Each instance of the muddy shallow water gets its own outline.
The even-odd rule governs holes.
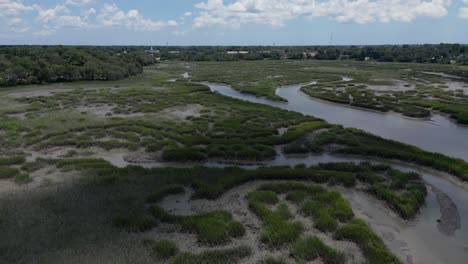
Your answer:
[[[436,152],[450,156],[464,159],[468,161],[468,126],[464,126],[458,125],[449,119],[441,115],[433,115],[430,120],[407,118],[398,114],[390,113],[383,113],[368,111],[327,102],[309,97],[300,91],[300,88],[308,84],[292,85],[278,88],[275,94],[289,101],[285,103],[281,102],[274,102],[266,99],[240,93],[227,85],[207,82],[202,82],[210,87],[210,89],[224,95],[252,102],[264,104],[321,118],[332,124],[339,124],[345,127],[352,127],[361,129],[382,137],[417,146],[427,151]]]

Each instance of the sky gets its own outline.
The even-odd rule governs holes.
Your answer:
[[[331,45],[423,44],[428,43],[468,43],[468,0],[136,0],[132,1],[110,0],[0,0],[0,45],[12,44],[67,45]]]

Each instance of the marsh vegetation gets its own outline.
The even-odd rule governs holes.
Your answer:
[[[229,83],[236,89],[277,100],[274,90],[277,86],[314,80],[327,83],[342,82],[342,76],[350,76],[356,82],[360,76],[368,76],[358,82],[370,82],[371,67],[362,69],[360,62],[349,62],[352,67],[333,62],[318,65],[314,62],[267,62],[191,63],[192,80],[182,77],[187,65],[179,63],[160,64],[146,68],[144,74],[119,81],[107,82],[89,82],[10,88],[0,91],[0,144],[2,152],[0,159],[0,234],[0,262],[16,263],[36,261],[41,263],[78,262],[98,263],[103,261],[150,263],[226,263],[227,258],[231,263],[301,263],[314,260],[329,263],[396,263],[400,262],[366,223],[356,217],[351,206],[340,194],[339,186],[355,190],[376,199],[401,219],[412,221],[424,205],[428,191],[420,175],[396,170],[388,165],[365,163],[333,163],[314,166],[280,167],[261,167],[251,171],[236,167],[214,168],[190,165],[210,162],[260,165],[262,161],[275,159],[278,150],[290,155],[318,154],[323,153],[378,157],[384,160],[399,160],[447,172],[464,180],[468,179],[468,164],[463,160],[424,151],[415,147],[386,139],[358,130],[331,124],[315,117],[231,98],[213,92],[205,85],[193,82],[206,80]],[[184,215],[178,215],[161,207],[162,200],[183,196],[207,206]],[[206,205],[217,201],[234,188],[255,182],[255,187],[229,200],[237,210]],[[125,153],[124,160],[136,165],[119,168],[106,161],[116,153]],[[417,70],[443,70],[456,75],[459,66],[416,65]],[[181,166],[149,169],[138,166],[149,162]]]

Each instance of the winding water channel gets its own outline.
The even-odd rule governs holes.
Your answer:
[[[405,263],[461,263],[466,263],[468,256],[468,189],[466,184],[448,180],[449,176],[432,170],[401,163],[391,163],[391,165],[403,171],[414,171],[420,173],[428,186],[428,194],[425,205],[416,219],[408,222],[401,219],[373,198],[360,192],[349,190],[341,190],[342,194],[350,201],[356,214],[367,221],[372,227],[383,239],[389,248]],[[289,110],[321,118],[331,123],[340,124],[346,127],[355,127],[383,137],[414,145],[429,151],[438,152],[468,160],[468,128],[456,124],[441,115],[434,115],[431,120],[422,120],[406,118],[396,114],[384,114],[357,109],[313,99],[302,93],[300,89],[303,85],[294,85],[278,88],[276,94],[288,100],[288,103],[270,101],[266,99],[240,93],[227,85],[205,82],[211,90],[227,96]],[[322,162],[367,161],[376,162],[359,158],[339,157],[326,154],[317,156],[312,155],[304,157],[286,157],[278,151],[279,155],[275,159],[264,164],[268,166],[281,165],[295,165],[300,164],[313,165]],[[447,211],[457,213],[447,216],[459,221],[458,226],[451,223],[452,235],[448,235],[438,222],[446,221]],[[208,166],[224,166],[223,164],[207,163]],[[248,170],[257,166],[242,166]]]
[[[468,161],[468,126],[464,126],[458,125],[449,119],[441,115],[434,115],[428,120],[409,118],[393,113],[384,113],[368,111],[328,102],[312,98],[301,92],[300,88],[308,84],[300,84],[281,87],[276,90],[276,94],[281,97],[288,100],[288,102],[276,102],[263,98],[259,98],[252,95],[243,94],[233,89],[228,85],[215,83],[203,82],[205,85],[209,86],[211,90],[227,96],[252,102],[264,104],[317,117],[323,119],[332,124],[338,124],[348,127],[358,128],[379,136],[419,147],[427,151],[436,152]]]

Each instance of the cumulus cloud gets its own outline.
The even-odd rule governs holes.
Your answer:
[[[464,19],[468,19],[468,6],[464,7],[463,7],[459,9],[459,14],[458,14],[460,18]],[[463,2],[466,4],[464,5],[468,5],[468,0],[463,0]]]
[[[55,34],[60,28],[84,28],[88,29],[109,27],[143,31],[155,31],[165,27],[176,26],[177,22],[173,20],[163,21],[150,19],[145,17],[136,9],[126,10],[121,10],[116,4],[105,4],[99,9],[88,5],[96,0],[71,0],[59,1],[62,3],[52,7],[46,7],[41,4],[34,4],[28,5],[23,3],[22,0],[0,0],[0,32],[22,33],[28,31],[31,27],[34,35],[45,36]]]
[[[95,1],[93,0],[67,0],[65,3],[69,5],[82,6],[90,4],[91,3]]]
[[[216,24],[223,25],[237,26],[248,23],[256,23],[269,24],[273,26],[282,26],[287,21],[301,16],[314,17],[330,17],[336,21],[346,23],[357,23],[362,24],[374,22],[388,22],[395,21],[410,22],[421,16],[438,18],[447,15],[448,9],[451,5],[452,0],[336,0],[328,0],[324,1],[308,0],[238,0],[225,4],[223,0],[207,0],[196,5],[196,7],[202,11],[194,20],[193,26],[197,28]]]
[[[155,31],[168,26],[176,26],[177,22],[173,20],[165,21],[157,21],[145,18],[140,14],[138,10],[133,9],[126,12],[121,10],[114,4],[106,4],[102,9],[98,15],[97,20],[100,24],[104,26],[117,27],[124,27],[128,29],[144,31]]]
[[[28,6],[24,4],[20,1],[6,0],[0,0],[0,16],[4,17],[5,16],[11,16],[16,15],[22,12],[27,11],[33,10],[33,6]]]
[[[65,6],[60,5],[50,9],[44,9],[38,6],[37,8],[38,14],[36,18],[36,21],[40,22],[43,28],[39,30],[39,35],[44,36],[50,34],[54,34],[58,29],[66,27],[79,28],[87,28],[92,26],[87,19],[77,15],[72,15],[70,10]]]

